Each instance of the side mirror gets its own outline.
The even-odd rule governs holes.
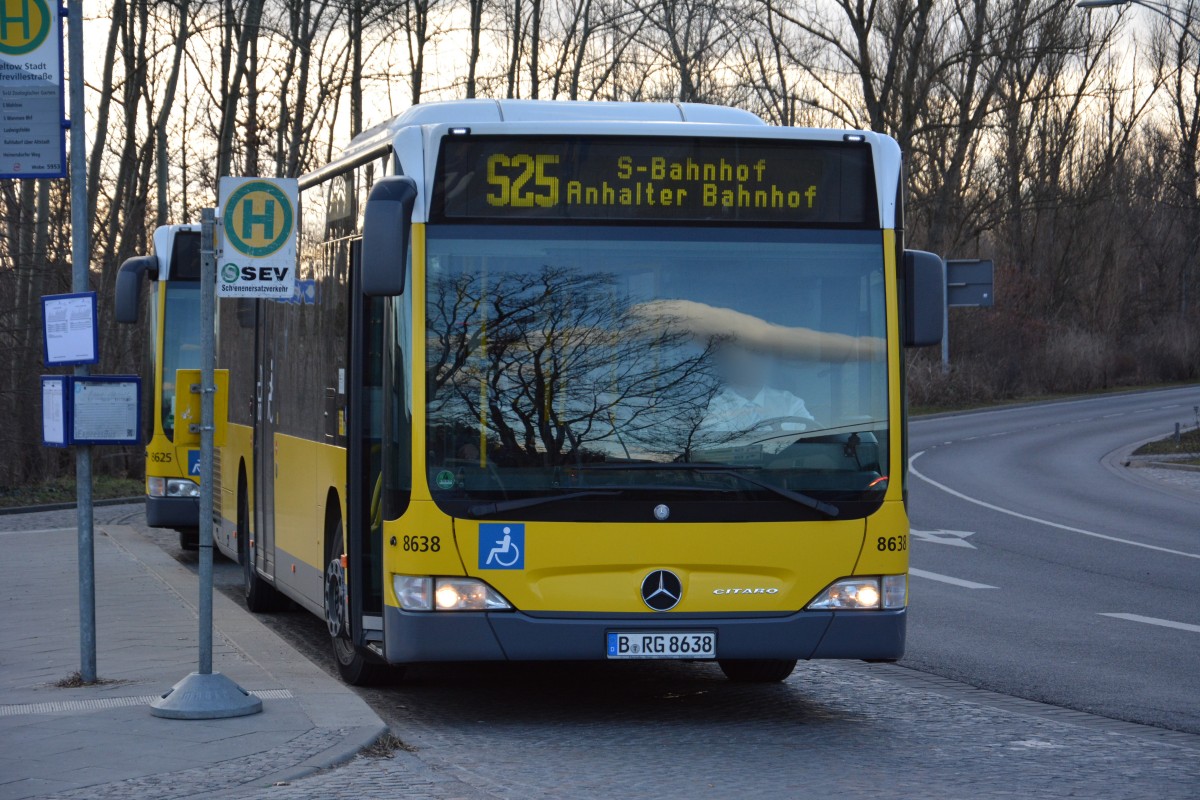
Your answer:
[[[903,269],[904,286],[903,299],[904,347],[921,347],[937,345],[942,341],[946,310],[945,303],[946,279],[945,264],[942,258],[932,253],[905,249]]]
[[[143,274],[149,273],[153,278],[157,278],[158,262],[154,256],[137,256],[126,259],[121,265],[117,277],[114,306],[114,316],[117,322],[129,324],[136,324],[139,318],[140,302],[140,293]]]
[[[377,182],[371,189],[364,218],[361,251],[361,288],[365,296],[395,296],[403,293],[405,284],[405,269],[409,245],[412,215],[418,192],[415,182],[410,176],[388,176]]]

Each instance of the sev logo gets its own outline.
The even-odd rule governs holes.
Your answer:
[[[0,54],[11,56],[25,55],[41,46],[51,31],[51,21],[50,10],[44,0],[0,0]]]
[[[223,225],[228,243],[236,250],[253,258],[268,257],[280,250],[288,241],[295,223],[295,212],[287,196],[274,184],[264,181],[251,181],[240,186],[225,203]]]

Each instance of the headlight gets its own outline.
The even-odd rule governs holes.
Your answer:
[[[808,610],[856,610],[903,609],[906,603],[907,574],[846,578],[834,582],[807,605]]]
[[[475,579],[465,578],[393,575],[393,587],[402,609],[409,611],[479,611],[511,609],[511,605],[497,592],[485,583]]]
[[[189,498],[197,498],[200,494],[200,485],[188,479],[165,479],[161,477],[147,477],[147,491],[149,496],[156,497]]]
[[[200,485],[190,480],[182,479],[171,479],[167,481],[167,496],[172,497],[177,497],[196,498],[200,496]]]
[[[848,578],[837,581],[829,586],[808,605],[807,609],[834,609],[855,610],[878,609],[880,605],[881,595],[879,587],[879,579],[875,577],[867,578]]]

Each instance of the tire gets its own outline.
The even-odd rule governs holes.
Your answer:
[[[188,530],[178,530],[179,542],[179,546],[182,550],[189,551],[197,551],[199,548],[199,535],[198,530],[186,529]]]
[[[327,627],[330,635],[333,653],[339,674],[346,683],[355,686],[372,686],[383,682],[389,675],[389,667],[372,655],[366,654],[354,645],[348,629],[349,621],[347,587],[344,569],[341,563],[341,546],[343,539],[343,526],[340,519],[336,527],[329,536],[326,547],[327,556],[324,583],[324,604]]]
[[[247,607],[251,612],[260,613],[275,611],[281,606],[280,594],[256,571],[254,554],[250,548],[250,537],[248,501],[243,483],[239,490],[238,497],[237,528],[237,541],[239,561],[242,566],[244,595]]]
[[[743,660],[736,660],[720,659],[718,663],[722,671],[729,680],[737,682],[754,683],[770,683],[783,681],[792,673],[796,665],[796,660],[749,659]]]

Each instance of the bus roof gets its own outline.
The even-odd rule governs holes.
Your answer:
[[[398,116],[369,128],[354,138],[338,160],[349,159],[391,141],[401,129],[411,126],[434,123],[467,125],[475,123],[498,122],[602,121],[611,122],[696,122],[762,126],[767,123],[753,113],[730,107],[691,103],[515,100],[474,99],[423,103],[413,106]]]
[[[172,274],[174,268],[179,266],[174,258],[176,237],[178,233],[185,232],[199,233],[201,229],[200,224],[196,223],[159,226],[153,234],[153,251],[158,264],[158,271],[156,280],[165,281],[178,276]]]
[[[885,228],[895,225],[901,156],[895,141],[883,134],[867,131],[775,127],[748,111],[730,107],[690,103],[472,99],[422,103],[357,135],[332,162],[298,178],[302,190],[344,171],[391,153],[399,171],[416,178],[419,196],[413,222],[425,222],[429,180],[434,172],[435,148],[429,148],[437,132],[460,126],[480,132],[496,132],[499,127],[514,135],[601,133],[607,135],[675,136],[684,134],[762,139],[798,139],[833,142],[850,137],[871,144],[877,177],[880,217]]]

